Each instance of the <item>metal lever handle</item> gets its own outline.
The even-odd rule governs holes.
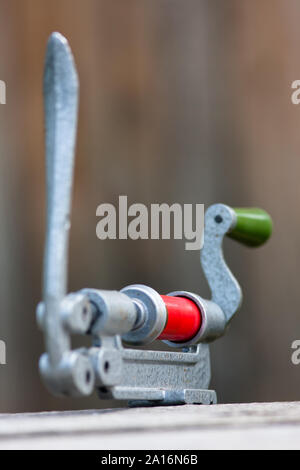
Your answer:
[[[45,319],[47,326],[47,346],[50,362],[54,364],[60,361],[62,353],[61,335],[56,326],[59,322],[54,320],[60,311],[60,304],[67,292],[67,273],[68,243],[70,223],[69,219],[73,178],[74,154],[77,120],[78,94],[78,79],[71,52],[65,38],[58,33],[53,33],[48,41],[44,79],[46,142],[47,201],[47,230],[44,263],[44,285]]]
[[[209,207],[205,216],[204,246],[201,252],[201,264],[211,290],[212,296],[212,301],[221,308],[225,316],[226,326],[230,321],[239,308],[242,301],[242,292],[239,284],[233,275],[225,261],[222,248],[224,236],[226,235],[239,241],[251,246],[258,246],[263,243],[270,237],[272,229],[272,222],[270,217],[265,211],[258,209],[233,209],[223,204],[216,204]]]
[[[94,383],[94,373],[90,360],[84,352],[71,350],[69,331],[81,332],[87,329],[93,314],[83,295],[66,296],[67,290],[67,276],[68,246],[75,146],[77,121],[78,95],[79,84],[72,54],[66,39],[60,33],[53,33],[48,41],[44,79],[46,139],[47,201],[47,229],[44,262],[44,274],[43,303],[37,309],[38,318],[45,334],[47,354],[43,355],[40,360],[40,367],[41,373],[49,389],[56,393],[65,394],[82,395],[91,393]]]

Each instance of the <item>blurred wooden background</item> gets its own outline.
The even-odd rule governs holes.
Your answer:
[[[269,244],[257,251],[248,249],[229,241],[226,245],[226,258],[245,290],[243,307],[227,335],[212,346],[212,384],[217,390],[220,402],[286,400],[300,400],[300,368],[291,364],[291,342],[300,338],[299,279],[299,239],[300,107],[291,104],[291,82],[300,78],[299,40],[300,1],[294,0],[113,0],[0,0],[0,79],[7,83],[7,105],[0,105],[0,338],[6,340],[8,365],[0,367],[0,412],[7,412],[98,407],[103,406],[96,397],[74,400],[62,400],[49,396],[39,378],[37,364],[43,349],[42,337],[35,324],[35,306],[40,299],[44,230],[45,198],[42,81],[45,48],[48,35],[56,29],[68,37],[75,56],[81,83],[81,94],[70,256],[70,291],[85,287],[118,288],[136,282],[148,284],[163,293],[180,288],[209,295],[200,269],[198,253],[184,250],[184,241],[99,241],[96,237],[96,207],[102,202],[116,203],[120,194],[127,194],[129,202],[205,203],[224,202],[234,206],[262,206],[272,214],[275,224],[274,236]]]

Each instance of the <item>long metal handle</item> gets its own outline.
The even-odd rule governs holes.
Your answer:
[[[76,137],[79,83],[72,54],[66,39],[60,33],[53,33],[50,37],[47,48],[44,78],[45,120],[46,128],[46,161],[47,183],[47,224],[46,243],[44,259],[44,290],[46,345],[50,361],[54,365],[60,361],[62,353],[65,348],[64,341],[65,336],[61,333],[60,322],[57,317],[60,310],[60,303],[66,294],[67,288],[68,243],[70,224],[70,216],[73,176],[75,142]]]

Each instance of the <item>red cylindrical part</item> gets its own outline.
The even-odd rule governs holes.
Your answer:
[[[188,298],[167,296],[161,295],[167,309],[167,324],[158,339],[162,340],[166,340],[174,342],[185,342],[193,338],[197,333],[201,326],[201,312],[195,303]]]

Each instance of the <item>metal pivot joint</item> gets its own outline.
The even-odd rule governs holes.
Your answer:
[[[126,400],[132,403],[163,404],[199,403],[209,404],[216,402],[216,392],[209,390],[210,374],[209,343],[224,334],[229,323],[241,304],[242,293],[238,283],[224,260],[222,246],[225,235],[252,246],[258,246],[268,239],[271,233],[271,220],[265,212],[258,209],[234,209],[222,204],[216,204],[207,209],[205,217],[204,246],[201,252],[201,264],[211,290],[211,299],[207,300],[194,293],[178,290],[163,296],[150,287],[138,284],[125,287],[120,292],[85,288],[75,293],[67,294],[68,238],[69,234],[78,102],[78,79],[72,55],[66,39],[58,33],[53,33],[48,41],[44,80],[46,136],[47,204],[47,230],[45,248],[43,301],[38,305],[37,314],[38,323],[45,336],[46,353],[40,358],[40,372],[49,390],[55,394],[81,396],[90,394],[97,388],[100,397]],[[149,345],[158,338],[174,350],[158,351],[131,349],[127,346]],[[72,349],[70,338],[74,335],[87,335],[92,339],[90,348]]]

